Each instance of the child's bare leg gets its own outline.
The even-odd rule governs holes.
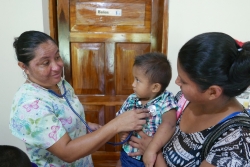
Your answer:
[[[117,161],[116,167],[122,167],[120,159]]]

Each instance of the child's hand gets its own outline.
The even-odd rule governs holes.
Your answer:
[[[94,131],[102,127],[101,125],[94,123],[88,122],[88,125],[92,131]]]
[[[145,153],[143,155],[143,160],[145,167],[153,167],[155,163],[157,157],[157,153],[154,152],[147,149],[146,149]]]
[[[123,141],[128,137],[129,133],[130,132],[122,132],[119,134],[120,136],[121,141]]]

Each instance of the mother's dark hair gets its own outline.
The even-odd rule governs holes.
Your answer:
[[[245,91],[250,84],[250,41],[243,44],[242,49],[232,37],[224,33],[216,32],[210,32],[208,33],[204,33],[196,36],[187,42],[180,50],[178,56],[178,60],[180,65],[185,72],[189,75],[190,79],[196,83],[200,88],[202,90],[207,90],[211,85],[216,85],[220,86],[223,90],[223,94],[229,97],[233,97],[238,95]]]

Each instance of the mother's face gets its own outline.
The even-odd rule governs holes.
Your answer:
[[[200,90],[200,89],[196,83],[191,80],[189,76],[183,69],[178,60],[177,62],[177,67],[178,75],[175,81],[175,82],[180,88],[186,99],[191,102],[199,102],[199,103],[203,102],[204,92]]]
[[[29,66],[27,67],[25,71],[28,76],[29,80],[41,86],[49,89],[56,85],[61,79],[62,72],[63,68],[63,62],[59,54],[59,50],[56,44],[52,41],[48,40],[48,41],[43,43],[34,51],[35,57],[29,62]]]

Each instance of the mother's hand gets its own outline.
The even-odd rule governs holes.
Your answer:
[[[133,153],[129,153],[129,156],[134,156],[143,155],[147,147],[151,141],[152,139],[153,138],[149,136],[142,131],[138,131],[140,132],[136,132],[142,137],[140,138],[138,138],[134,136],[131,137],[129,143],[130,145],[136,148],[138,148],[138,152]]]

